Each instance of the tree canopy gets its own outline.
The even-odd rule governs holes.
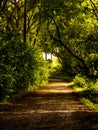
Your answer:
[[[62,67],[61,70],[64,74],[69,74],[70,76],[74,76],[78,74],[84,75],[92,79],[98,79],[98,0],[52,0],[15,0],[1,0],[0,3],[0,49],[2,52],[1,62],[1,67],[7,66],[6,62],[5,57],[7,57],[10,64],[9,66],[13,69],[12,65],[14,61],[13,62],[13,57],[16,58],[15,64],[18,59],[15,57],[14,53],[18,55],[20,59],[22,52],[23,54],[26,50],[28,51],[29,47],[35,49],[39,48],[44,52],[53,54],[57,57]],[[29,58],[26,60],[26,64],[31,65],[28,62]],[[42,65],[37,62],[36,65]],[[2,74],[6,72],[1,70]],[[13,40],[15,40],[15,47],[13,41]],[[15,50],[13,53],[13,51],[13,45]],[[27,54],[32,57],[30,53]],[[39,56],[42,54],[38,52]],[[35,56],[37,57],[37,52]],[[19,47],[19,50],[16,48]],[[32,63],[34,65],[32,60],[31,64]],[[22,73],[22,71],[18,73]],[[7,46],[9,49],[8,51]],[[34,53],[31,54],[34,55]],[[25,59],[25,57],[22,58]],[[21,69],[21,64],[20,67]],[[36,71],[36,66],[35,69]],[[26,72],[27,74],[27,69]]]

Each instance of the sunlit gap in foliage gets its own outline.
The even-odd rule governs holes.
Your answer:
[[[50,53],[47,53],[43,52],[43,56],[44,60],[48,60],[49,59],[53,61],[55,57],[53,57],[55,56]]]

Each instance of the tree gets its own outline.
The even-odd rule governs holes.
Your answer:
[[[94,63],[90,62],[89,64],[91,64],[91,66],[88,65],[88,62],[90,61],[90,57],[89,56],[93,54],[90,54],[95,52],[96,61],[97,59],[97,52],[95,48],[97,48],[97,38],[94,37],[97,37],[98,30],[97,32],[98,25],[97,22],[96,15],[93,15],[92,10],[95,10],[98,3],[98,1],[96,1],[96,6],[93,2],[93,9],[92,6],[89,2],[83,1],[68,1],[64,0],[66,1],[54,1],[52,4],[44,1],[42,1],[43,7],[42,14],[44,15],[44,19],[47,25],[46,30],[47,28],[47,33],[45,32],[43,28],[43,35],[45,35],[44,41],[46,44],[48,35],[49,35],[51,40],[49,41],[53,43],[51,44],[48,40],[49,45],[48,43],[47,45],[52,47],[49,47],[51,52],[52,48],[59,48],[55,50],[54,50],[56,55],[60,55],[58,54],[56,50],[59,50],[58,53],[60,50],[61,48],[70,53],[73,58],[72,57],[72,61],[74,61],[74,65],[73,67],[77,68],[78,72],[84,73],[86,75],[91,78],[97,78],[98,76],[98,71],[97,67],[93,67],[96,66]],[[88,46],[90,51],[91,50],[92,51],[87,52],[87,48]],[[90,37],[89,42],[86,40]],[[93,73],[91,75],[91,71],[92,69]],[[67,57],[64,58],[67,59]],[[57,2],[58,4],[55,3]],[[47,35],[44,34],[46,33]],[[93,40],[92,38],[93,35]],[[93,60],[94,62],[94,57]],[[93,69],[96,68],[95,70]],[[96,75],[95,73],[96,71]]]
[[[26,15],[27,17],[26,10],[26,0],[24,0],[24,28],[23,37],[23,41],[26,42]]]
[[[1,53],[0,60],[0,100],[8,100],[20,97],[28,91],[28,89],[33,89],[47,82],[48,80],[48,70],[47,72],[48,67],[47,63],[43,60],[42,54],[42,50],[37,46],[35,47],[31,46],[29,39],[32,34],[32,32],[36,34],[38,27],[35,26],[39,24],[39,19],[35,16],[39,14],[38,13],[37,11],[38,7],[37,6],[33,7],[36,9],[33,13],[33,8],[30,7],[26,0],[25,0],[25,4],[22,0],[19,1],[15,0],[9,0],[4,9],[1,13],[0,16],[0,51]],[[36,37],[32,36],[35,37],[31,39],[33,43],[35,43],[34,41]],[[32,18],[35,17],[35,19]]]
[[[70,67],[72,68],[76,68],[76,73],[81,72],[91,77],[91,71],[95,68],[92,75],[97,78],[98,72],[97,67],[95,67],[96,65],[95,64],[97,59],[96,57],[94,62],[88,63],[93,52],[96,56],[97,54],[96,47],[97,49],[97,36],[98,30],[97,32],[98,24],[97,26],[98,19],[97,15],[98,13],[97,9],[98,1],[88,0],[90,1],[82,0],[75,0],[77,1],[69,0],[70,1],[64,0],[55,0],[51,2],[50,0],[44,1],[46,0],[27,0],[25,6],[24,5],[24,1],[20,0],[20,1],[9,0],[6,4],[5,8],[3,9],[3,13],[1,13],[1,18],[0,20],[1,24],[1,28],[6,30],[9,31],[13,31],[18,32],[21,36],[22,38],[24,33],[24,37],[23,39],[28,42],[34,46],[39,44],[44,48],[43,50],[50,52],[54,54],[59,58],[62,63],[66,63],[62,57],[64,57],[68,62],[68,57],[71,56]],[[63,55],[62,52],[65,52],[70,54],[67,55]],[[24,7],[26,12],[24,14]],[[4,21],[4,23],[1,22]],[[89,48],[89,50],[86,49]]]
[[[20,0],[16,1],[18,0],[9,0],[6,4],[5,8],[2,11],[0,17],[1,18],[0,21],[0,25],[2,30],[5,30],[9,32],[15,31],[15,32],[19,33],[19,34],[23,40],[24,41],[26,41],[32,44],[32,45],[36,43],[37,42],[35,42],[38,36],[37,36],[39,32],[40,28],[41,23],[40,25],[39,20],[40,22],[39,17],[39,9],[40,9],[36,3],[32,6],[30,4],[29,0],[25,1]]]

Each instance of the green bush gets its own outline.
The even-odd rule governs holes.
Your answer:
[[[13,33],[11,34],[3,34],[0,38],[1,45],[0,50],[1,54],[0,59],[0,100],[11,100],[15,98],[19,97],[24,94],[28,91],[29,86],[36,86],[40,85],[46,81],[48,80],[48,65],[45,64],[47,63],[43,60],[41,51],[39,48],[35,48],[35,49],[27,44],[22,42],[21,41],[18,36],[13,34]]]
[[[33,70],[32,75],[33,75],[31,81],[31,85],[30,83],[31,87],[33,86],[34,87],[35,86],[36,87],[47,83],[49,74],[48,71],[49,65],[48,67],[48,62],[43,60],[42,50],[37,47],[38,48],[32,48],[32,52],[31,50],[32,56],[32,60],[33,58],[31,65],[33,66]]]
[[[79,75],[76,75],[74,79],[74,86],[77,87],[85,87],[87,85],[87,81],[86,77],[83,76],[83,77]]]

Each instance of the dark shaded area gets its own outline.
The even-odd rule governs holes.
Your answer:
[[[79,101],[79,100],[73,91],[71,91],[71,87],[69,86],[67,86],[67,84],[63,82],[57,81],[54,82],[52,81],[49,86],[45,87],[42,88],[42,89],[32,93],[29,93],[23,97],[20,101],[12,102],[14,103],[4,104],[0,104],[0,130],[84,130],[97,130],[98,128],[98,112],[95,112],[87,110]],[[65,91],[64,89],[65,87]]]
[[[0,129],[3,130],[40,130],[38,129],[45,130],[61,130],[59,129],[66,130],[91,130],[95,129],[98,125],[98,113],[82,112],[74,112],[68,113],[70,112],[64,113],[66,112],[60,113],[56,113],[52,112],[50,113],[46,113],[42,112],[44,113],[25,114],[19,115],[20,114],[11,115],[9,114],[5,115],[5,119],[3,114],[3,116],[0,116]]]

